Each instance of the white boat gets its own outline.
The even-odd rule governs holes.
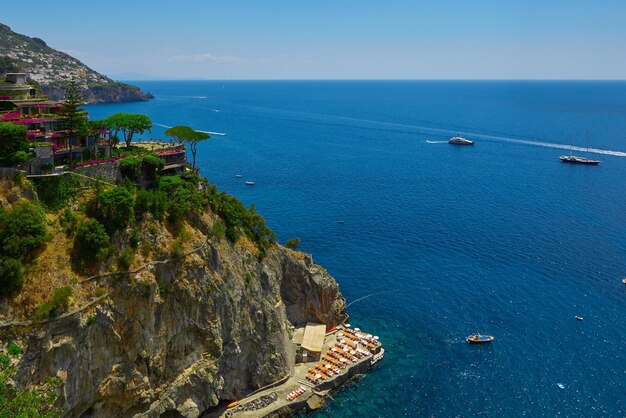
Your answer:
[[[475,143],[472,141],[462,137],[458,135],[449,140],[448,142],[449,144],[458,145],[472,145]]]
[[[587,146],[586,157],[582,157],[574,155],[572,155],[572,149],[570,145],[570,154],[563,156],[559,156],[559,158],[562,162],[569,163],[577,164],[592,165],[598,165],[601,161],[588,158],[589,148],[589,134],[587,131]]]
[[[241,178],[244,177],[240,174],[236,174],[235,177],[237,178]]]
[[[255,182],[253,181],[247,181],[246,180],[245,185],[251,186],[255,185]]]

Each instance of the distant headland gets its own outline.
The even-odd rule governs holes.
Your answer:
[[[77,59],[67,54],[50,47],[41,39],[34,37],[33,38],[13,32],[9,26],[0,23],[0,73],[25,72],[29,75],[28,82],[37,87],[52,100],[63,99],[69,80],[76,80],[87,103],[107,103],[141,101],[145,101],[155,97],[151,94],[141,91],[138,87],[115,81],[93,70]]]

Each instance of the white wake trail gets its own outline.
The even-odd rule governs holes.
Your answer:
[[[228,134],[223,132],[218,132],[203,130],[198,130],[196,131],[206,133],[212,135],[225,136]],[[155,122],[154,125],[162,127],[168,129],[173,127],[168,125],[167,125]]]

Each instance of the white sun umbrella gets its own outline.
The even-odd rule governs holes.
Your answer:
[[[342,357],[340,360],[343,362],[347,362],[347,359],[346,359]]]
[[[317,374],[314,376],[318,379],[322,377],[322,375],[321,374]]]
[[[345,334],[342,332],[338,332],[337,336],[338,335],[340,337],[341,337]]]
[[[354,328],[355,331],[359,332],[360,330],[360,328]]]
[[[373,337],[375,340],[379,340],[379,336],[375,336]]]
[[[373,337],[372,334],[367,334],[367,338],[372,338]]]
[[[351,354],[353,355],[357,353],[356,352],[355,350],[351,350],[350,353]]]
[[[345,339],[341,339],[340,342],[340,343],[344,344],[342,343],[345,343]]]
[[[336,352],[337,350],[337,348],[333,347],[332,347],[331,351]]]
[[[350,328],[351,325],[348,323],[347,323],[343,325],[347,328]]]

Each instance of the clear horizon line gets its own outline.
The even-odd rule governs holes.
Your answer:
[[[156,76],[146,76],[150,78],[125,78],[113,79],[117,81],[392,81],[485,81],[562,81],[566,82],[573,81],[614,82],[620,81],[621,82],[626,81],[626,78],[526,78],[403,78],[308,78],[159,78]]]

